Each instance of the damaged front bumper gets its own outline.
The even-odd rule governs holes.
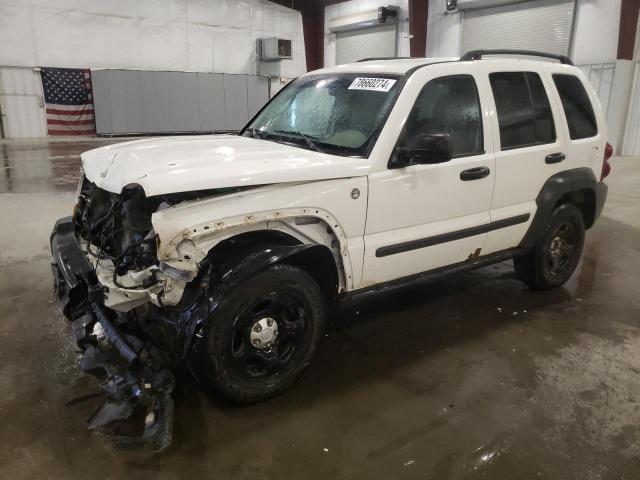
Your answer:
[[[66,217],[56,222],[51,238],[52,264],[54,280],[54,291],[63,313],[72,323],[73,334],[82,354],[79,364],[82,370],[97,377],[108,398],[89,420],[89,427],[113,435],[119,444],[132,445],[138,444],[147,445],[156,450],[162,450],[171,444],[174,406],[171,396],[175,383],[173,374],[164,365],[162,353],[153,345],[128,321],[131,315],[117,312],[104,306],[105,291],[75,236],[72,218]]]

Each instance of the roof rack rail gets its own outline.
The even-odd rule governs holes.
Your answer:
[[[424,57],[369,57],[363,59],[357,60],[358,64],[360,62],[370,61],[391,60],[402,60],[413,59],[417,59],[426,58]]]
[[[535,51],[525,50],[497,49],[488,49],[486,50],[475,50],[467,52],[458,59],[461,61],[480,60],[485,55],[519,55],[543,57],[558,60],[561,64],[572,65],[574,64],[568,56]]]

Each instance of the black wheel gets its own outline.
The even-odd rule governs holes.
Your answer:
[[[584,245],[585,227],[581,212],[574,204],[561,204],[552,214],[550,223],[546,231],[529,254],[523,257],[518,257],[513,260],[517,276],[531,288],[537,290],[544,290],[554,288],[563,284],[570,278],[578,264]]]
[[[308,367],[323,335],[326,319],[324,298],[321,289],[311,276],[299,267],[283,264],[276,264],[243,282],[225,295],[204,330],[202,354],[195,356],[191,361],[192,368],[201,384],[212,393],[236,404],[254,404],[268,399],[291,387]]]

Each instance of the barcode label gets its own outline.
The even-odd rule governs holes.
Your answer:
[[[397,80],[392,79],[382,78],[371,78],[359,77],[354,79],[352,83],[347,89],[363,90],[367,90],[387,92],[392,88],[396,81]]]

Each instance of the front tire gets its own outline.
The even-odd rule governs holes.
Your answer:
[[[326,321],[326,309],[323,295],[319,286],[307,272],[295,266],[284,264],[275,264],[244,281],[225,294],[216,310],[208,320],[204,330],[202,354],[192,360],[192,366],[202,386],[215,396],[219,396],[234,404],[247,405],[262,402],[279,394],[293,385],[309,366],[324,332]]]
[[[536,244],[532,251],[525,256],[513,258],[517,277],[534,290],[547,290],[561,286],[570,278],[577,266],[584,246],[585,230],[584,220],[580,211],[575,205],[566,203],[561,205],[553,211],[548,228]]]

